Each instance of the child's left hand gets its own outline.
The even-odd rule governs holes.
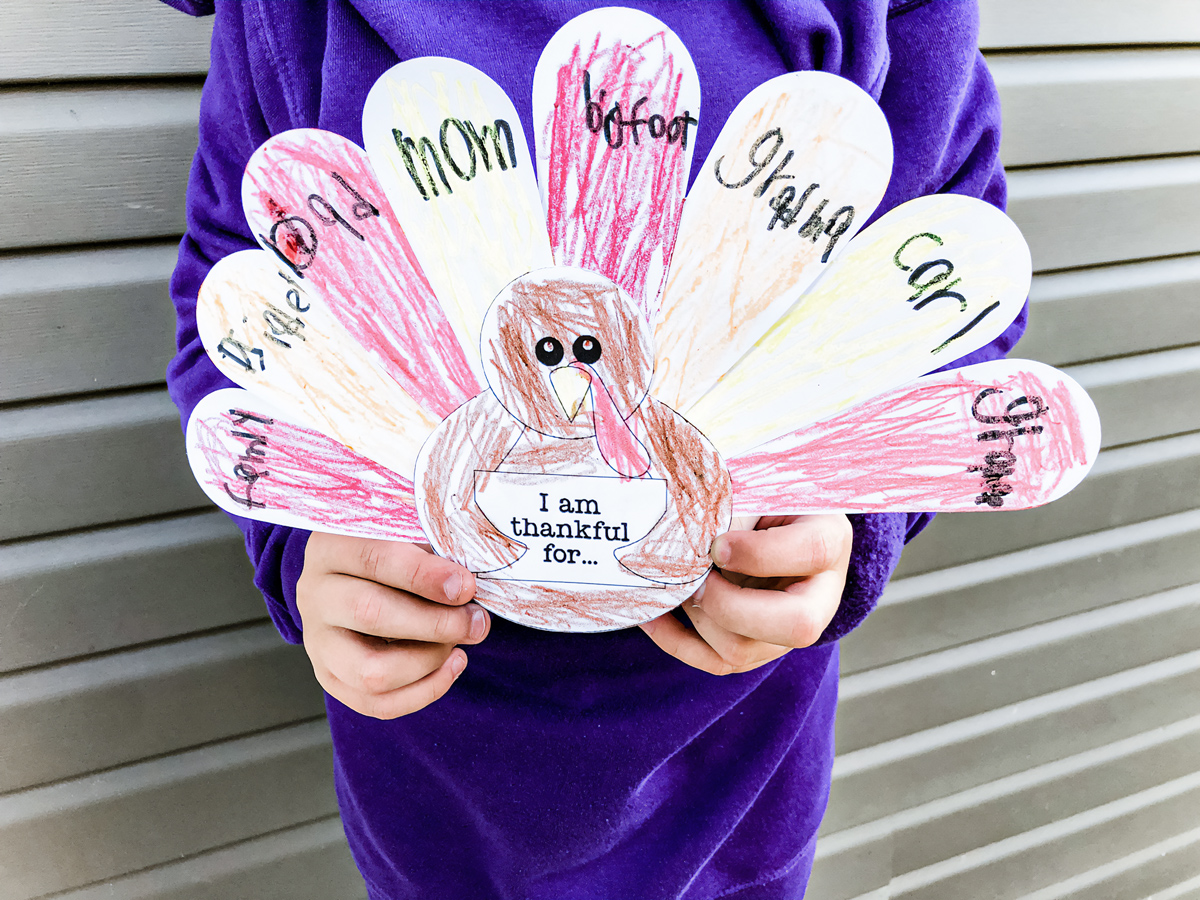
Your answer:
[[[711,554],[717,569],[709,573],[700,590],[682,606],[695,628],[691,630],[669,613],[640,626],[662,650],[697,669],[721,675],[752,670],[782,656],[793,648],[809,646],[818,639],[838,609],[846,580],[852,545],[852,527],[844,514],[735,519],[730,531],[714,540]]]

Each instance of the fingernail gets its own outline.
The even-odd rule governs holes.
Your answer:
[[[694,607],[699,607],[707,586],[707,576],[701,583],[699,587],[691,597],[691,602]]]
[[[467,659],[464,653],[455,653],[451,658],[451,669],[455,680],[461,675],[467,664]]]
[[[640,626],[647,635],[652,635],[658,625],[658,619],[653,619],[644,623]]]
[[[713,543],[710,556],[718,567],[723,567],[728,563],[731,553],[728,541],[719,537]]]
[[[468,635],[470,640],[475,641],[482,639],[487,626],[487,620],[486,613],[480,608],[476,607],[471,611]]]
[[[443,586],[444,594],[448,600],[453,601],[457,600],[462,590],[463,580],[460,573],[454,573],[446,579]]]

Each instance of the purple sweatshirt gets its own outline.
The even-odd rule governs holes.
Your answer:
[[[328,698],[337,789],[348,840],[374,900],[405,898],[770,898],[802,896],[830,783],[837,684],[837,644],[874,606],[903,546],[929,519],[924,515],[854,515],[854,553],[840,610],[819,643],[746,674],[715,678],[660,652],[639,629],[583,636],[537,632],[494,618],[490,638],[469,652],[471,664],[446,696],[421,712],[387,723],[363,717]],[[553,33],[572,17],[603,2],[229,2],[166,0],[195,14],[216,13],[211,69],[201,104],[200,139],[187,194],[187,229],[172,282],[180,348],[167,373],[171,394],[185,418],[204,394],[229,385],[203,353],[193,313],[199,286],[214,261],[255,245],[240,208],[240,182],[248,157],[268,136],[295,127],[320,127],[361,143],[361,109],[371,83],[397,61],[425,55],[451,56],[475,65],[497,81],[515,103],[531,145],[531,79],[540,51]],[[825,70],[850,79],[877,98],[892,128],[896,166],[879,214],[913,197],[943,191],[974,195],[1003,207],[1006,187],[998,159],[999,109],[993,84],[976,49],[977,10],[968,0],[760,0],[753,2],[633,2],[671,26],[692,53],[702,84],[703,111],[696,135],[694,176],[734,105],[756,85],[788,70]],[[273,621],[289,642],[303,639],[294,597],[308,532],[238,519]],[[957,365],[1003,356],[1023,330],[1024,314],[998,340]]]

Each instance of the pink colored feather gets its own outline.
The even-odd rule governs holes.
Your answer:
[[[243,202],[248,222],[262,244],[311,285],[360,344],[425,410],[443,417],[482,390],[371,168],[364,150],[340,136],[315,129],[297,129],[270,138],[250,159],[243,184]]]
[[[220,498],[231,498],[221,506],[250,517],[271,520],[262,514],[276,512],[306,520],[311,528],[375,538],[422,542],[425,538],[416,513],[413,482],[314,430],[237,407],[215,414],[192,418],[188,429],[193,458],[198,449],[203,465],[192,464],[197,477]]]
[[[683,110],[680,97],[686,75],[670,50],[663,31],[633,46],[618,40],[602,44],[599,35],[587,44],[577,44],[556,75],[556,102],[546,124],[550,161],[544,172],[550,239],[556,263],[584,268],[605,275],[622,287],[651,319],[676,239],[685,191],[694,129],[683,125],[680,139],[654,138],[644,123],[635,143],[633,130],[610,120],[608,130],[589,127],[588,97],[585,93],[585,76],[590,89],[592,125],[601,124],[617,105],[625,119],[659,116],[668,124],[678,116],[697,115],[698,109]]]
[[[729,462],[737,514],[791,514],[818,511],[931,511],[1021,509],[1046,503],[1074,487],[1094,460],[1100,438],[1095,409],[1083,391],[1061,373],[1037,363],[1005,361],[983,364],[919,380],[858,405],[841,414],[769,442]]]

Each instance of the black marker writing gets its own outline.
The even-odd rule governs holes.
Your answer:
[[[688,144],[688,128],[698,124],[698,120],[687,111],[668,119],[664,115],[655,113],[639,118],[643,106],[649,102],[649,96],[642,96],[632,104],[627,118],[616,100],[607,112],[602,108],[608,91],[601,89],[593,100],[590,73],[585,70],[583,83],[585,103],[585,121],[590,131],[597,133],[603,131],[606,143],[612,150],[624,146],[627,128],[634,145],[639,145],[642,133],[639,129],[643,127],[651,139],[665,139],[669,144],[678,143],[685,149]]]
[[[968,312],[969,306],[966,296],[952,289],[961,283],[961,278],[950,279],[956,269],[954,263],[948,258],[937,258],[910,265],[903,258],[911,245],[920,240],[932,241],[938,248],[944,244],[943,239],[938,235],[926,232],[912,235],[902,243],[893,256],[894,265],[901,270],[910,273],[906,282],[916,290],[906,301],[913,304],[913,310],[920,310],[938,300],[957,302],[960,312]],[[954,341],[967,334],[1001,304],[997,300],[981,311],[965,325],[932,350],[933,354],[939,353]]]
[[[295,214],[290,215],[271,197],[266,201],[274,221],[268,234],[258,236],[296,275],[302,278],[304,270],[310,267],[316,258],[320,241],[317,230],[309,219]],[[311,193],[307,199],[308,209],[318,222],[327,227],[341,227],[358,240],[365,240],[365,236],[339,208],[336,203],[318,193]],[[358,223],[380,215],[379,209],[367,199],[340,173],[331,170],[330,175],[350,198],[337,198],[338,202],[348,205],[350,218]]]
[[[234,425],[230,432],[231,436],[246,442],[242,455],[238,457],[232,472],[238,482],[238,493],[234,492],[229,483],[223,483],[223,487],[228,496],[236,503],[248,509],[265,508],[265,503],[253,499],[253,490],[255,485],[261,478],[269,477],[269,471],[258,469],[259,462],[266,457],[267,437],[250,429],[247,423],[252,422],[262,425],[274,424],[272,419],[261,417],[242,410],[230,409],[228,413]]]
[[[517,167],[514,138],[511,126],[505,119],[495,119],[492,126],[484,125],[480,130],[470,121],[447,117],[441,124],[438,135],[441,152],[428,136],[416,140],[403,134],[400,129],[392,128],[393,140],[407,171],[423,200],[440,197],[439,180],[446,194],[454,193],[446,168],[457,178],[465,182],[478,176],[480,167],[487,173],[493,172],[493,164],[501,171]],[[509,153],[506,161],[504,149]]]
[[[980,405],[990,396],[1003,394],[999,388],[986,388],[975,397],[971,409],[973,417],[983,425],[1009,425],[1009,429],[995,429],[984,431],[976,436],[979,442],[1004,442],[1007,449],[985,452],[983,465],[969,465],[967,471],[979,473],[983,480],[984,491],[975,498],[976,505],[987,505],[994,508],[1002,507],[1006,496],[1014,491],[1013,485],[1004,480],[1015,472],[1017,457],[1013,451],[1017,437],[1042,433],[1044,426],[1024,424],[1042,416],[1049,408],[1040,397],[1020,396],[1007,405],[1003,414],[991,415],[980,412]],[[1026,412],[1013,413],[1017,408],[1028,407]]]
[[[823,235],[829,238],[820,261],[827,263],[838,241],[849,229],[854,220],[855,208],[851,205],[841,206],[826,219],[822,217],[830,201],[826,198],[820,200],[797,231],[798,237],[810,239],[815,244]],[[769,167],[785,143],[781,128],[776,127],[763,132],[751,147],[748,154],[751,169],[746,176],[736,181],[727,181],[721,170],[725,157],[718,158],[714,164],[714,175],[719,184],[729,189],[740,189],[748,186]],[[820,187],[820,183],[811,183],[797,199],[796,186],[784,184],[777,194],[769,200],[768,205],[773,214],[767,223],[767,230],[772,232],[778,224],[785,231],[798,221],[811,196]],[[780,161],[753,191],[753,197],[760,198],[777,182],[794,180],[795,176],[784,171],[794,157],[794,151],[788,149]]]

